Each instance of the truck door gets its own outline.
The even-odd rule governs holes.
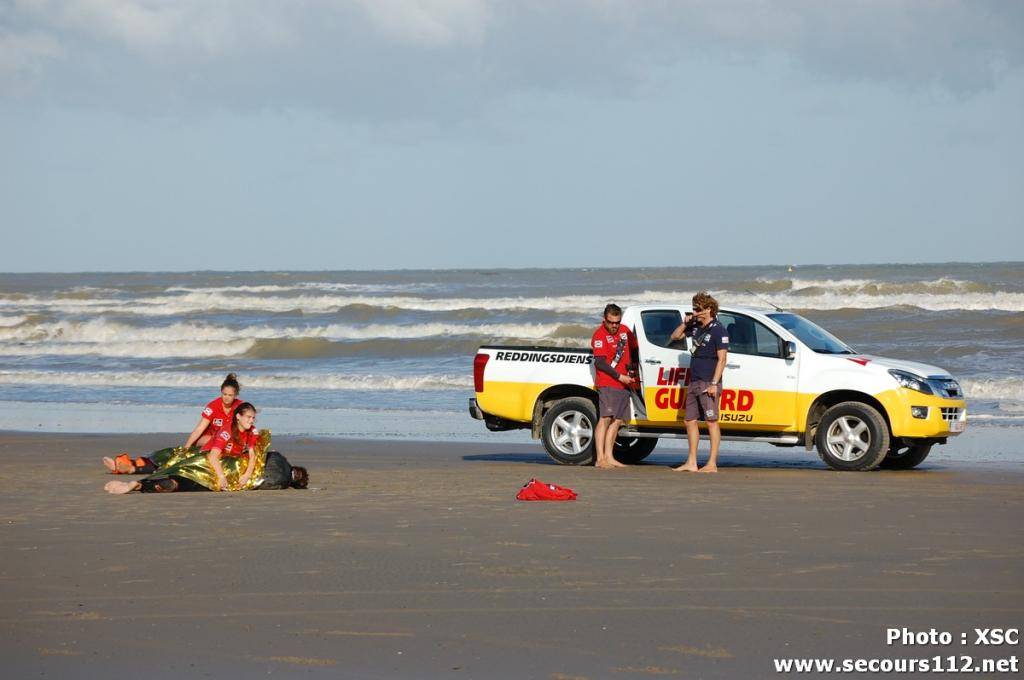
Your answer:
[[[683,322],[679,309],[643,310],[636,333],[639,349],[641,373],[648,419],[639,422],[650,425],[674,425],[682,423],[684,414],[683,390],[691,357],[684,340],[671,344],[668,337]]]
[[[731,430],[783,431],[796,429],[797,379],[799,357],[785,360],[783,340],[764,324],[750,317],[732,312],[720,312],[718,318],[729,338],[728,362],[723,377],[723,392],[719,406],[721,426]]]

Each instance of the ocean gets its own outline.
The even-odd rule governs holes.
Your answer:
[[[688,302],[694,291],[710,290],[723,305],[766,306],[767,301],[806,316],[862,352],[924,362],[947,369],[962,382],[969,401],[970,425],[957,450],[991,452],[965,443],[975,435],[1006,443],[992,455],[1013,456],[1017,434],[1024,430],[1024,262],[822,266],[686,267],[601,269],[431,270],[412,271],[0,274],[0,430],[188,433],[228,371],[239,374],[244,397],[261,407],[259,425],[282,435],[529,442],[527,432],[491,433],[466,414],[466,399],[472,396],[472,359],[479,344],[537,344],[584,348],[605,303]]]

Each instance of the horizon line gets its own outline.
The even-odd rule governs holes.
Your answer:
[[[267,273],[287,274],[298,273],[304,274],[321,273],[381,273],[442,272],[521,271],[606,271],[675,269],[748,268],[787,267],[839,267],[894,266],[961,265],[1003,265],[1024,264],[1024,260],[948,260],[940,261],[900,262],[896,261],[882,262],[816,263],[787,263],[688,265],[677,265],[671,264],[622,267],[605,266],[543,267],[534,266],[482,267],[369,268],[363,269],[350,268],[332,269],[249,269],[227,270],[220,269],[140,270],[46,270],[0,271],[0,275],[42,275],[59,274],[63,275],[82,274],[208,274]]]

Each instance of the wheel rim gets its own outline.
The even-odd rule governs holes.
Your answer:
[[[855,416],[841,416],[832,423],[827,433],[827,446],[830,454],[839,459],[848,462],[852,462],[858,460],[867,454],[871,446],[871,433],[867,423]]]
[[[574,456],[582,454],[588,447],[593,437],[593,426],[588,416],[580,411],[566,411],[553,420],[550,430],[550,440],[558,451],[565,455]]]

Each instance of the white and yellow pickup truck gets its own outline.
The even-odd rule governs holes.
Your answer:
[[[825,463],[838,470],[870,470],[880,466],[905,470],[921,463],[933,447],[965,431],[966,405],[960,384],[945,370],[923,364],[860,354],[819,326],[792,312],[732,307],[720,309],[718,317],[731,339],[719,410],[723,439],[815,448]],[[556,461],[566,464],[592,463],[597,395],[592,350],[533,346],[482,346],[474,359],[474,396],[469,403],[470,414],[492,430],[529,429]],[[622,321],[636,334],[645,414],[634,408],[630,422],[621,430],[614,455],[623,462],[637,463],[652,452],[659,437],[685,438],[684,403],[691,354],[688,341],[670,342],[670,334],[682,321],[685,308],[679,305],[645,305],[626,308]]]

